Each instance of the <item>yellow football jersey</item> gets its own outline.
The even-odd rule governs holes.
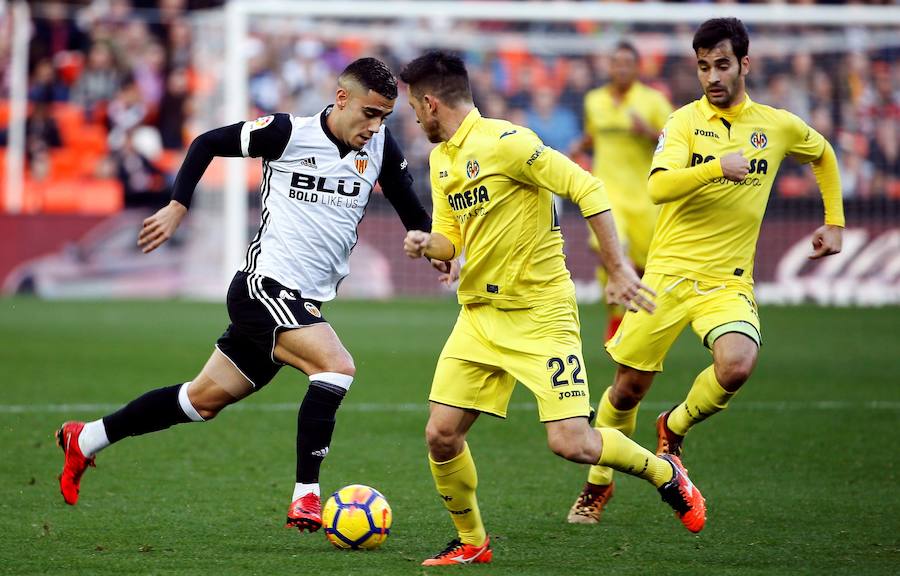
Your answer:
[[[465,263],[461,271],[458,295],[460,304],[489,303],[499,308],[527,308],[575,293],[566,265],[562,239],[552,197],[554,192],[577,203],[586,218],[610,209],[602,182],[560,153],[548,147],[529,129],[501,120],[483,118],[475,108],[468,115],[451,139],[436,146],[430,155],[430,170],[433,198],[433,232],[441,234],[453,243],[457,256],[465,250]]]
[[[738,277],[751,282],[756,248],[760,228],[772,185],[783,158],[788,154],[804,164],[821,158],[826,145],[825,139],[798,117],[786,111],[753,102],[748,95],[742,105],[726,111],[715,108],[704,97],[673,112],[659,138],[651,170],[686,168],[718,159],[725,155],[741,150],[750,163],[748,176],[742,182],[732,182],[722,177],[716,178],[683,198],[662,204],[650,250],[646,272],[668,274],[702,280],[713,280]]]
[[[657,130],[661,130],[672,111],[672,106],[662,93],[639,82],[634,82],[620,102],[615,99],[610,85],[589,91],[584,99],[585,129],[593,141],[593,173],[603,181],[616,217],[629,211],[645,214],[647,206],[652,205],[646,191],[647,181],[653,155],[655,141],[632,132],[633,116],[637,116],[645,123]]]

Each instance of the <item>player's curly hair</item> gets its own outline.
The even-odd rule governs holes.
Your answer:
[[[400,79],[409,86],[414,96],[419,98],[426,93],[431,94],[449,104],[472,101],[472,97],[467,70],[463,61],[458,55],[442,51],[431,51],[409,62],[400,73]]]
[[[733,51],[739,62],[749,52],[749,35],[743,23],[738,18],[715,18],[703,22],[695,33],[693,40],[693,48],[695,53],[701,48],[710,50],[723,40],[730,40]]]
[[[397,80],[386,64],[376,58],[366,57],[351,62],[343,71],[338,78],[339,82],[351,78],[367,89],[375,92],[391,100],[396,99],[398,94]]]

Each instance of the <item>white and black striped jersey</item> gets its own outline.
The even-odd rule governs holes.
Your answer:
[[[196,171],[196,162],[191,155],[198,143],[212,149],[213,155],[234,156],[235,137],[239,137],[240,155],[263,158],[263,177],[261,187],[261,221],[259,230],[249,245],[241,271],[265,276],[301,293],[303,298],[325,302],[334,298],[339,283],[349,272],[349,255],[357,240],[357,228],[364,215],[374,186],[378,183],[408,229],[430,230],[430,219],[415,194],[405,158],[386,126],[372,137],[361,150],[353,150],[335,137],[326,125],[329,107],[315,116],[298,118],[279,113],[206,133],[207,139],[198,138],[192,146],[176,181],[173,198],[188,206],[195,181],[181,172]],[[208,150],[198,150],[195,156],[208,155]]]

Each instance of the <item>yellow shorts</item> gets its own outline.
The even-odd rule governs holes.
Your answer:
[[[537,401],[540,420],[544,422],[589,415],[591,411],[587,376],[583,359],[578,311],[574,296],[559,301],[527,309],[501,310],[486,304],[464,305],[461,310],[454,328],[439,357],[429,399],[434,402],[504,417],[516,381],[522,382],[534,395]]]
[[[706,347],[711,348],[715,339],[725,333],[736,332],[743,333],[761,345],[761,332],[760,323],[751,285],[737,279],[718,282],[697,281],[682,277],[660,274],[645,274],[643,282],[656,291],[656,310],[652,315],[643,311],[627,314],[616,333],[606,344],[607,351],[616,362],[642,371],[662,371],[664,358],[673,343],[688,323]]]

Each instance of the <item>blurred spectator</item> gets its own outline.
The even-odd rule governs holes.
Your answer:
[[[184,148],[186,141],[184,131],[189,97],[188,88],[188,78],[187,71],[181,67],[170,71],[167,81],[166,91],[160,104],[160,112],[157,118],[157,124],[160,134],[163,148],[168,150]]]
[[[581,58],[576,58],[571,60],[566,81],[559,98],[560,103],[575,114],[578,126],[583,128],[584,124],[584,98],[588,91],[592,89],[593,85],[593,80],[590,66],[586,60]]]
[[[37,62],[29,82],[28,95],[29,100],[33,101],[38,100],[48,100],[53,102],[64,101],[68,100],[68,87],[57,78],[55,70],[50,59],[45,58]]]
[[[69,51],[81,51],[87,48],[87,38],[71,17],[65,2],[48,2],[43,4],[34,12],[33,27],[33,35],[30,44],[30,61],[37,61],[53,57],[62,52]]]
[[[26,161],[30,163],[34,157],[46,153],[51,149],[62,147],[62,141],[57,123],[53,117],[51,108],[52,100],[48,94],[33,101],[31,112],[26,121]]]
[[[159,137],[152,128],[143,127],[126,132],[122,147],[114,154],[117,178],[121,181],[124,191],[124,203],[126,208],[139,208],[158,209],[168,203],[170,191],[166,185],[164,175],[161,170],[154,165],[150,158],[157,156],[160,150]]]
[[[111,149],[116,150],[122,147],[125,143],[127,133],[138,126],[142,124],[147,114],[147,106],[143,101],[137,83],[133,80],[129,80],[109,104],[107,117],[109,133],[109,145]]]
[[[146,46],[140,55],[132,64],[132,72],[142,100],[151,116],[156,117],[165,89],[166,78],[165,73],[165,62],[166,58],[165,51],[161,45],[154,42]]]
[[[581,134],[581,129],[573,112],[559,104],[555,91],[548,87],[539,87],[533,91],[533,107],[526,112],[524,125],[534,130],[544,143],[556,150],[566,153]]]
[[[121,74],[116,64],[112,50],[106,42],[97,42],[91,48],[88,57],[86,66],[72,90],[71,97],[73,101],[81,105],[84,109],[86,118],[90,121],[100,120],[104,118],[108,102],[114,98],[121,84]]]
[[[872,187],[876,195],[884,195],[900,199],[900,131],[898,127],[900,119],[886,118],[876,125],[874,137],[870,144],[870,156],[874,171]]]
[[[871,181],[873,173],[872,167],[866,158],[865,141],[860,135],[849,132],[844,132],[839,135],[835,146],[839,162],[843,195],[846,199],[855,197],[866,198],[871,195]]]

